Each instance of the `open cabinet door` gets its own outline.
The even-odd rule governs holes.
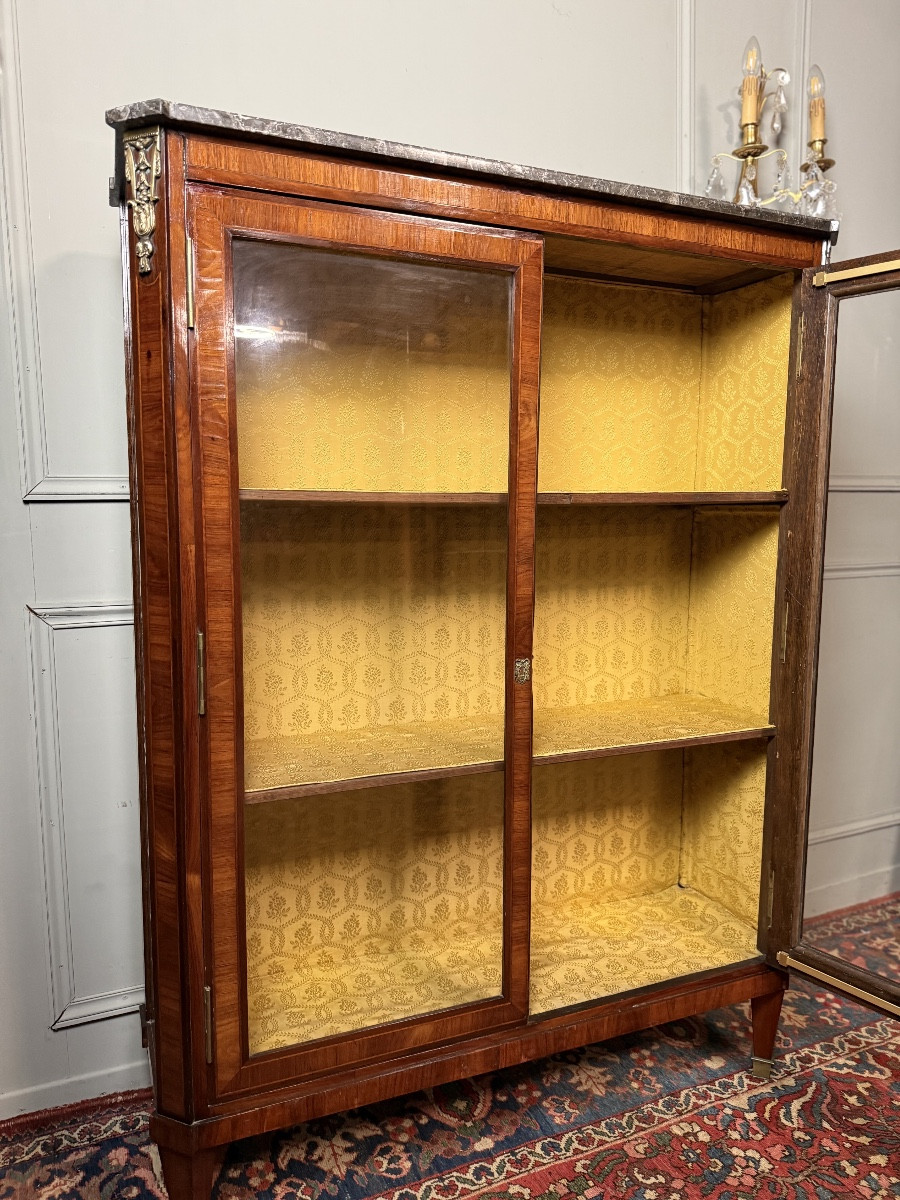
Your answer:
[[[804,735],[779,751],[794,758],[796,808],[780,818],[775,855],[792,885],[773,921],[769,953],[778,964],[894,1016],[900,1016],[900,744],[896,715],[900,698],[900,567],[872,540],[878,527],[900,533],[900,255],[900,250],[805,271],[802,285],[804,330],[807,350],[799,391],[808,412],[816,412],[820,446],[831,444],[830,478],[827,451],[821,457],[820,475],[807,495],[816,497],[807,518],[816,531],[809,548],[807,594],[815,597],[796,636],[803,645],[785,683],[792,689],[815,680],[820,603],[822,639],[815,755],[812,714],[803,714]],[[829,550],[822,544],[827,509]]]

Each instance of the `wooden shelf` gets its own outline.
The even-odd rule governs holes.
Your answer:
[[[499,714],[486,719],[441,721],[304,735],[300,737],[249,741],[245,749],[247,803],[263,803],[354,789],[393,785],[503,770],[503,720]],[[535,763],[553,763],[654,749],[678,748],[770,737],[775,728],[757,715],[702,696],[687,694],[645,700],[535,711],[534,725]]]
[[[756,929],[720,903],[697,890],[676,884],[660,891],[613,900],[586,897],[534,905],[532,912],[531,949],[531,1013],[536,1015],[594,1001],[604,996],[656,984],[682,976],[759,958]]]
[[[665,492],[537,492],[538,505],[667,505],[679,506],[718,505],[782,505],[788,500],[788,493],[784,490],[759,492],[705,492],[701,491]]]
[[[239,488],[240,501],[282,503],[405,504],[409,505],[440,504],[492,504],[505,505],[508,500],[508,492],[390,492],[290,490]],[[537,500],[538,505],[665,505],[690,507],[702,505],[783,505],[789,497],[786,490],[760,492],[538,492]]]
[[[776,730],[763,716],[701,695],[688,693],[650,699],[536,710],[534,717],[534,762],[552,763],[653,749],[682,748],[699,745],[746,740],[772,736]]]
[[[503,769],[504,730],[502,713],[489,716],[337,731],[321,731],[292,738],[250,740],[245,747],[246,802],[257,803],[367,787],[399,784]]]
[[[481,505],[490,504],[505,505],[508,500],[508,492],[392,492],[279,490],[239,488],[240,501],[290,503],[399,504],[414,505],[433,504],[438,505],[477,504]]]

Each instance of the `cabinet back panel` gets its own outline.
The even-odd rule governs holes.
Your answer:
[[[537,522],[534,681],[537,723],[542,710],[693,693],[756,712],[762,725],[767,723],[778,529],[778,518],[770,511],[700,510],[598,506],[539,509]]]
[[[690,491],[694,485],[701,360],[702,300],[696,296],[645,288],[627,288],[581,280],[549,277],[545,280],[542,344],[539,485],[540,491]]]
[[[503,776],[495,774],[355,791],[247,807],[245,816],[248,1009],[251,1053],[255,1053],[500,995],[502,983],[503,895]]]
[[[781,276],[715,296],[703,297],[650,288],[630,288],[574,278],[547,277],[544,294],[539,489],[546,492],[641,491],[765,491],[780,488],[791,319],[792,276]]]

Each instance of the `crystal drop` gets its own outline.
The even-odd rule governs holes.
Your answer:
[[[724,199],[726,195],[726,188],[725,181],[721,172],[718,160],[713,160],[713,166],[705,190],[705,195],[710,198],[718,200]]]

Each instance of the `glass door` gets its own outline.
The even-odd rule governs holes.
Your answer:
[[[256,201],[201,195],[193,211],[197,280],[195,355],[202,467],[208,746],[213,896],[213,1020],[219,1091],[368,1058],[523,1019],[527,1009],[527,848],[530,735],[530,677],[531,629],[537,340],[541,277],[538,239],[300,203]]]
[[[891,254],[832,265],[810,275],[805,284],[824,324],[823,376],[833,407],[815,737],[809,807],[800,834],[799,862],[805,863],[805,879],[794,906],[790,944],[775,956],[780,964],[900,1017],[900,745],[896,732],[900,690],[900,338],[900,251]]]

